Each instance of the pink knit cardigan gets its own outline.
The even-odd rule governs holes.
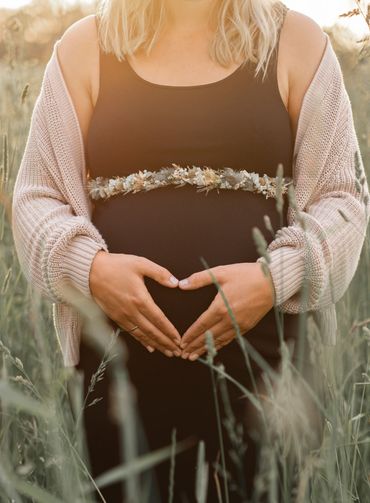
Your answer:
[[[268,247],[271,261],[268,265],[275,289],[275,303],[282,312],[296,313],[310,310],[319,326],[323,342],[335,345],[337,329],[335,303],[342,297],[355,273],[363,244],[370,213],[369,190],[354,125],[350,101],[344,85],[341,69],[329,37],[326,33],[327,40],[325,52],[304,98],[299,118],[293,158],[293,177],[297,210],[301,219],[297,220],[296,210],[288,206],[288,226],[281,228]],[[91,221],[92,205],[87,193],[84,144],[76,112],[59,64],[57,53],[58,39],[45,69],[40,91],[34,106],[26,145],[14,188],[12,211],[12,226],[15,245],[21,267],[28,281],[53,303],[53,319],[65,366],[73,366],[79,362],[79,344],[83,323],[99,311],[108,320],[91,295],[89,284],[89,271],[95,255],[101,248],[109,252],[106,242]],[[303,302],[300,292],[304,279],[309,286],[307,302]],[[356,171],[354,158],[357,152],[359,166]],[[258,262],[267,260],[261,255]]]

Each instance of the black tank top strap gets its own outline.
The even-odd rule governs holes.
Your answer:
[[[277,38],[274,50],[275,61],[277,61],[277,57],[279,50],[279,46],[281,33],[282,29],[285,19],[287,13],[290,9],[282,2],[277,2],[275,5],[275,9],[277,12],[277,21],[278,19],[277,26],[278,26],[277,31]]]
[[[290,10],[283,2],[276,2],[273,7],[273,13],[275,18],[277,29],[275,45],[274,45],[269,62],[267,71],[269,78],[273,84],[273,85],[277,87],[277,67],[279,51],[281,33],[287,12]]]

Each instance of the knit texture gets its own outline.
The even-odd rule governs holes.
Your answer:
[[[323,342],[327,344],[335,344],[337,330],[335,303],[342,297],[355,273],[364,241],[370,212],[369,191],[353,120],[352,111],[338,59],[327,36],[327,43],[321,62],[305,95],[300,113],[293,157],[293,174],[296,208],[288,207],[288,226],[281,228],[268,246],[270,263],[262,256],[256,261],[268,264],[275,291],[275,303],[279,310],[288,313],[311,311],[320,328]],[[54,45],[51,57],[46,66],[39,94],[34,106],[26,145],[14,186],[12,209],[12,226],[15,245],[21,267],[27,279],[47,298],[53,303],[53,320],[66,367],[78,364],[81,332],[89,313],[103,312],[93,299],[89,285],[89,277],[92,261],[99,250],[109,251],[106,243],[99,231],[91,222],[92,204],[88,196],[84,144],[76,112],[59,64],[57,52],[59,39]],[[357,151],[363,183],[359,192],[354,159]],[[303,281],[309,286],[306,298],[301,295]]]

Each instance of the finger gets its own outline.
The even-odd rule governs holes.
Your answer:
[[[144,314],[139,311],[137,314],[135,324],[139,326],[140,331],[148,338],[148,344],[159,350],[169,356],[165,351],[176,352],[180,355],[181,350],[178,344],[174,342],[160,331],[157,328],[151,321],[147,319],[145,314]],[[133,333],[138,332],[136,329]]]
[[[178,286],[183,289],[190,290],[196,289],[213,283],[215,278],[219,283],[221,282],[223,267],[221,266],[217,266],[212,268],[211,268],[191,274],[190,276],[179,281]]]
[[[179,280],[166,268],[145,257],[139,256],[140,260],[140,270],[142,274],[149,277],[153,279],[159,283],[165,286],[177,288]]]
[[[155,341],[153,341],[151,336],[144,333],[138,328],[134,330],[125,327],[132,326],[130,327],[138,326],[139,328],[139,324],[131,318],[126,316],[125,321],[125,325],[123,325],[119,322],[118,321],[116,322],[121,329],[123,331],[128,333],[138,340],[140,342],[147,347],[149,346],[154,348]],[[139,338],[137,335],[139,332]]]
[[[190,353],[201,349],[205,346],[206,342],[206,333],[204,332],[201,334],[188,344],[182,350],[183,354],[186,353],[190,354]],[[211,333],[213,337],[214,341],[221,337],[230,330],[230,324],[223,320],[212,327],[208,329]]]
[[[214,338],[214,345],[215,351],[219,351],[223,347],[230,343],[234,339],[236,334],[234,329],[231,329],[226,332],[220,336]],[[201,347],[191,352],[187,357],[188,359],[193,361],[204,354],[207,353],[208,349],[205,343]]]
[[[154,350],[158,348],[153,347],[154,345],[153,341],[145,334],[144,334],[138,329],[132,332],[130,332],[122,327],[120,328],[126,332],[127,332],[139,342],[147,348],[149,352],[153,352]],[[139,330],[139,335],[135,335],[135,332],[138,332]]]
[[[183,348],[185,347],[207,330],[209,329],[221,320],[224,317],[218,312],[217,305],[215,298],[209,306],[185,332],[182,336],[180,347]]]
[[[147,300],[143,302],[139,308],[140,312],[144,314],[149,321],[161,332],[170,339],[173,340],[178,347],[181,341],[181,337],[179,333],[175,327],[166,316],[165,314],[154,301],[151,295],[147,291]]]
[[[173,357],[174,351],[163,347],[154,337],[148,336],[148,334],[137,328],[134,332],[128,332],[140,343],[144,346],[151,352],[157,350],[169,357]]]

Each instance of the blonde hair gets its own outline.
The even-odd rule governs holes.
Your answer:
[[[222,66],[227,67],[233,62],[244,65],[248,62],[256,65],[255,76],[262,70],[265,78],[271,55],[277,43],[278,30],[283,19],[285,4],[278,0],[215,0],[213,11],[210,15],[210,21],[216,23],[215,34],[209,48],[209,53],[212,60]],[[155,43],[166,20],[166,0],[99,0],[96,11],[99,45],[105,53],[114,53],[119,60],[125,59],[125,54],[132,55],[138,50],[144,50],[148,54]]]

